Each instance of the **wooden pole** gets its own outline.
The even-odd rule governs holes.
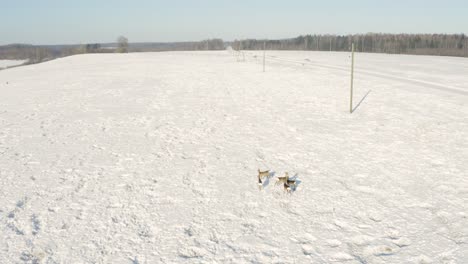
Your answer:
[[[354,72],[354,54],[355,50],[354,43],[352,43],[352,53],[351,72],[351,76],[350,93],[350,113],[354,112],[353,111],[353,90]]]
[[[263,51],[263,72],[265,72],[265,61],[266,57],[265,59],[266,55],[266,42],[264,42],[263,49],[264,53]]]

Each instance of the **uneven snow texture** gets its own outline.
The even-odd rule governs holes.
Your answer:
[[[266,72],[262,72],[262,52],[246,52],[246,62],[238,62],[234,51],[79,55],[0,72],[0,263],[392,263],[467,263],[468,252],[468,59],[454,58],[356,54],[355,111],[349,114],[349,53],[268,52]],[[273,183],[286,172],[300,180],[297,189],[289,195]],[[275,175],[258,188],[257,169],[270,169]]]

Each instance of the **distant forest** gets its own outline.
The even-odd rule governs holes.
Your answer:
[[[251,39],[233,42],[231,46],[235,49],[259,50],[263,49],[264,42],[266,45],[266,49],[277,50],[301,50],[324,51],[350,51],[352,43],[355,43],[356,52],[399,54],[430,55],[447,56],[468,57],[468,37],[463,34],[454,34],[450,35],[444,34],[370,34],[352,35],[343,36],[335,35],[311,35],[301,36],[292,39],[276,40],[259,40]]]
[[[103,44],[95,43],[76,45],[41,45],[13,44],[0,46],[0,59],[19,60],[28,60],[27,64],[39,63],[57,58],[80,54],[93,53],[106,53],[125,52],[149,52],[172,51],[184,51],[207,50],[222,50],[226,48],[225,43],[220,39],[210,39],[197,42],[154,43],[124,43],[125,47],[122,49],[119,43],[105,43]]]
[[[210,39],[197,42],[151,43],[126,43],[124,49],[117,43],[110,43],[104,44],[94,43],[79,45],[43,45],[39,46],[19,44],[0,46],[0,59],[15,59],[28,60],[28,63],[36,63],[70,55],[89,53],[110,53],[123,51],[128,52],[144,52],[177,51],[216,50],[223,50],[230,46],[234,49],[253,50],[260,50],[264,48],[271,50],[300,50],[323,51],[350,51],[351,43],[355,43],[356,52],[403,54],[428,55],[468,57],[468,37],[463,34],[379,34],[368,33],[370,34],[346,35],[307,35],[289,39],[273,40],[266,40],[250,39],[225,42],[221,39]]]

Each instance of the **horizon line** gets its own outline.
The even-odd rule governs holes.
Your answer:
[[[352,33],[346,34],[326,33],[324,34],[310,33],[298,35],[294,37],[274,38],[251,38],[253,37],[235,39],[233,40],[225,40],[219,37],[206,38],[199,40],[168,41],[137,41],[133,42],[129,40],[128,44],[151,44],[158,43],[156,44],[177,43],[185,43],[200,42],[208,40],[220,39],[224,42],[233,42],[241,40],[285,40],[292,39],[305,36],[347,36],[370,35],[463,35],[468,36],[466,32],[454,33],[400,33],[370,32],[365,33]],[[62,43],[42,44],[36,44],[15,42],[4,44],[0,44],[0,46],[20,45],[39,46],[73,46],[89,44],[117,44],[117,41],[111,42],[95,42],[91,41],[91,42]]]

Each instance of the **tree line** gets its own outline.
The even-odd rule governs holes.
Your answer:
[[[234,49],[262,50],[265,42],[267,49],[276,50],[302,50],[325,51],[349,51],[353,42],[358,52],[399,54],[432,55],[449,56],[468,57],[468,37],[463,34],[381,34],[367,33],[369,34],[345,35],[306,35],[290,39],[276,40],[259,40],[255,39],[237,40],[231,43]]]
[[[148,52],[171,51],[191,51],[214,50],[223,50],[227,47],[222,39],[209,39],[195,42],[184,42],[162,43],[132,43],[130,46],[130,52]]]
[[[294,38],[277,40],[250,39],[227,42],[217,38],[193,42],[155,43],[129,43],[127,38],[122,36],[118,38],[116,43],[101,44],[97,43],[78,45],[47,45],[39,46],[19,44],[0,46],[0,59],[26,60],[30,63],[36,63],[70,55],[89,53],[136,52],[169,51],[224,50],[228,45],[235,49],[262,50],[265,44],[267,49],[274,50],[302,50],[325,51],[349,51],[353,42],[358,52],[379,53],[402,54],[431,55],[449,56],[468,57],[468,36],[461,34],[370,34],[342,35],[305,35]]]
[[[38,46],[19,44],[11,44],[13,45],[0,46],[0,59],[19,60],[27,60],[31,63],[41,62],[51,57],[56,57],[57,53],[52,49],[47,48]]]
[[[126,37],[120,36],[115,43],[102,44],[96,43],[91,43],[79,45],[50,45],[38,46],[22,44],[15,44],[0,46],[0,59],[23,60],[28,60],[28,64],[41,62],[61,57],[89,53],[115,53],[140,52],[163,51],[174,51],[207,50],[221,50],[225,49],[225,44],[222,39],[210,39],[194,42],[159,43],[130,43]]]

